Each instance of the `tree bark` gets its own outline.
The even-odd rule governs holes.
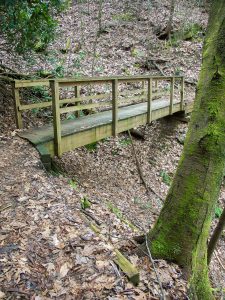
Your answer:
[[[150,241],[150,246],[153,256],[173,261],[183,266],[189,279],[190,287],[189,294],[191,299],[214,299],[212,294],[208,276],[207,255],[207,239],[209,235],[211,220],[216,202],[218,200],[225,164],[225,59],[225,0],[214,0],[211,9],[207,32],[203,50],[203,62],[198,85],[194,108],[182,155],[174,179],[159,217],[154,227],[148,234]]]

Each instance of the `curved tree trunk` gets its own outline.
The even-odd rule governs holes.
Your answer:
[[[211,9],[210,17],[203,52],[203,63],[198,86],[194,109],[182,156],[172,185],[166,199],[164,206],[154,227],[148,234],[151,241],[150,246],[153,256],[162,258],[173,261],[184,267],[188,276],[190,284],[190,295],[191,299],[207,300],[213,298],[208,277],[207,256],[207,240],[215,204],[218,198],[225,165],[225,50],[225,0],[214,0]]]

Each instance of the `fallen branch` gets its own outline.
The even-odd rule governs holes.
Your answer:
[[[81,212],[96,222],[96,223],[99,227],[102,223],[94,216],[90,213],[82,209],[81,211],[80,209]]]
[[[135,147],[133,141],[133,140],[129,129],[128,132],[131,142],[134,155],[138,171],[140,177],[148,193],[150,192],[154,193],[163,203],[163,198],[156,193],[146,182],[144,177],[142,169],[138,159]]]
[[[140,280],[140,276],[138,271],[136,267],[128,260],[125,257],[119,250],[115,249],[116,257],[114,260],[114,261],[127,276],[129,279],[135,286],[139,284]]]
[[[215,255],[220,265],[225,272],[225,268],[221,260],[218,255],[218,253],[215,249]]]
[[[130,129],[130,131],[131,135],[138,139],[143,140],[145,140],[145,138],[144,134],[143,134],[139,131],[135,129]]]

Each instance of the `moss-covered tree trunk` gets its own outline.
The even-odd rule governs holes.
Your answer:
[[[208,27],[203,50],[203,63],[198,86],[194,109],[183,151],[176,174],[162,210],[158,219],[153,229],[149,233],[151,251],[154,256],[174,261],[185,268],[190,282],[190,291],[191,299],[207,300],[213,298],[208,277],[207,256],[207,241],[212,217],[215,205],[218,198],[225,165],[225,0],[214,0],[211,9]]]

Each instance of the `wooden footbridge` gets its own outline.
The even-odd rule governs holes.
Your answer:
[[[167,77],[153,76],[128,76],[126,77],[98,77],[70,79],[38,80],[17,80],[13,82],[13,87],[15,102],[16,119],[18,128],[23,128],[22,115],[23,111],[31,109],[39,109],[48,108],[52,109],[52,113],[53,119],[52,124],[45,125],[39,128],[33,128],[18,132],[19,135],[34,144],[44,158],[56,156],[60,157],[63,153],[84,145],[89,144],[110,136],[115,136],[119,133],[138,126],[150,123],[152,121],[179,112],[190,111],[190,107],[184,103],[184,77],[176,76]],[[24,104],[21,98],[21,90],[36,86],[44,86],[50,89],[51,100],[37,103],[28,103]],[[65,117],[72,113],[74,117],[69,120]],[[88,110],[91,114],[86,115],[82,114]]]

